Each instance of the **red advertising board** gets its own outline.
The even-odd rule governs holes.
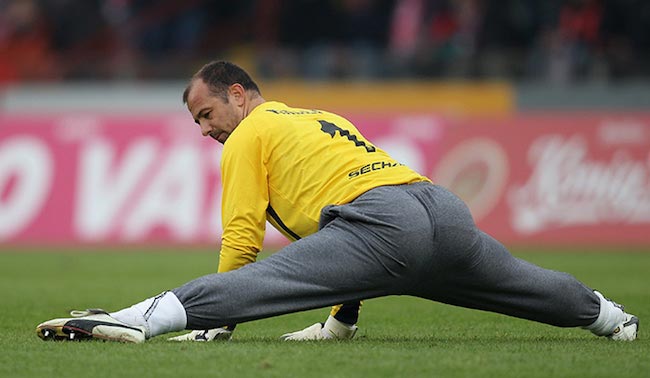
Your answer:
[[[468,202],[480,227],[505,243],[615,245],[650,244],[650,114],[609,113],[604,114],[553,113],[549,114],[523,114],[503,119],[468,119],[456,122],[449,129],[442,147],[442,157],[432,174],[437,181],[449,187]]]
[[[526,114],[490,119],[474,117],[462,119],[443,118],[434,114],[400,114],[387,112],[383,114],[366,113],[346,114],[370,140],[393,155],[398,160],[431,177],[434,181],[450,188],[467,201],[480,227],[505,243],[534,244],[650,244],[650,113],[622,113],[584,114],[572,113]],[[186,113],[155,114],[145,116],[65,113],[40,116],[17,114],[0,116],[0,244],[149,243],[216,244],[221,238],[219,164],[221,145],[203,137]],[[284,243],[282,237],[268,226],[267,245]]]
[[[221,231],[220,206],[221,190],[219,168],[221,145],[209,138],[204,138],[188,113],[175,113],[141,116],[73,113],[42,116],[22,115],[0,115],[0,244],[149,243],[174,243],[213,244],[219,242]],[[357,122],[366,126],[366,135],[404,162],[422,170],[431,170],[432,148],[441,138],[442,126],[437,116],[386,116],[359,115],[351,117]],[[283,237],[268,226],[266,244],[284,243]]]
[[[188,125],[187,117],[172,114],[152,117],[63,114],[39,117],[25,115],[1,117],[0,126],[0,240],[7,242],[30,243],[124,242],[176,240],[181,242],[207,239],[213,233],[219,219],[214,203],[219,201],[217,187],[219,148],[216,143],[208,144],[191,132],[197,130]]]

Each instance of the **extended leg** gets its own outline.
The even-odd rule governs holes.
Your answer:
[[[359,239],[354,235],[356,229],[346,222],[333,221],[326,229],[292,244],[264,260],[245,266],[235,271],[204,276],[173,290],[187,311],[187,329],[205,329],[221,324],[236,323],[304,310],[329,306],[389,294],[392,277],[382,264],[372,261],[376,256],[362,251],[365,247],[356,243]]]
[[[439,275],[434,284],[436,289],[423,295],[435,300],[460,306],[490,311],[564,327],[586,326],[593,323],[599,315],[600,301],[594,292],[569,274],[542,268],[513,256],[498,242],[486,234],[479,232],[479,239],[472,250],[463,252],[465,257],[461,259],[450,259],[454,264],[444,267],[444,273]],[[455,253],[446,250],[445,254]]]

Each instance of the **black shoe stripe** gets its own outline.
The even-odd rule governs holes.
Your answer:
[[[634,317],[631,317],[629,321],[623,324],[625,325],[622,326],[626,327],[630,325],[635,324],[637,325],[637,331],[639,326],[639,321],[637,317],[633,316]]]
[[[65,325],[61,328],[65,331],[70,329],[74,329],[74,331],[81,331],[92,335],[92,330],[97,326],[103,325],[128,329],[134,330],[142,333],[142,330],[138,328],[128,326],[110,322],[94,320],[82,319],[74,319],[65,323]]]

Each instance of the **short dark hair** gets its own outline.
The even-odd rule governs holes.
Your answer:
[[[212,61],[204,66],[194,74],[190,82],[183,93],[183,103],[187,103],[188,99],[189,93],[195,80],[200,79],[207,84],[212,94],[222,98],[227,104],[228,100],[227,90],[230,86],[236,83],[240,84],[246,90],[251,90],[261,94],[257,85],[245,70],[233,63],[226,61]]]

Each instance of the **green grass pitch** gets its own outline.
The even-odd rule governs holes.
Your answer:
[[[140,345],[99,342],[42,342],[33,331],[39,322],[56,317],[66,317],[70,310],[94,307],[116,310],[216,269],[216,251],[194,250],[154,252],[150,249],[88,250],[73,252],[0,248],[0,377],[205,377],[468,377],[650,377],[650,255],[649,251],[619,251],[612,253],[565,250],[555,253],[544,250],[514,250],[516,255],[550,269],[566,271],[621,303],[641,319],[639,339],[631,343],[616,343],[579,329],[562,329],[495,314],[453,307],[410,297],[390,297],[367,300],[363,308],[357,336],[353,341],[290,343],[277,340],[281,334],[299,329],[327,318],[327,308],[240,324],[232,341],[224,343],[174,343],[160,336]]]

